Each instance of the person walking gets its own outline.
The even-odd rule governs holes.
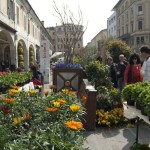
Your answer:
[[[141,66],[140,59],[139,55],[134,53],[134,54],[131,55],[129,60],[129,64],[127,66],[125,70],[124,77],[124,79],[125,85],[138,82],[142,82],[143,81],[143,77],[141,73]]]
[[[113,62],[113,58],[112,57],[108,57],[107,59],[107,63],[109,67],[110,65],[110,72],[111,82],[113,83],[113,87],[116,88],[117,88],[117,78],[116,73],[117,65]]]
[[[141,69],[141,73],[143,76],[143,80],[149,81],[150,83],[150,47],[146,45],[144,47],[143,45],[140,49],[140,55],[142,60],[144,61]]]
[[[120,55],[119,56],[119,63],[117,65],[117,69],[116,73],[117,77],[117,83],[119,91],[121,92],[125,85],[124,82],[124,73],[127,65],[124,60],[124,55],[122,54]]]

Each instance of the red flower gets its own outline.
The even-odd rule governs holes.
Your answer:
[[[11,109],[5,106],[2,106],[2,109],[3,113],[7,114],[10,113],[11,113]]]

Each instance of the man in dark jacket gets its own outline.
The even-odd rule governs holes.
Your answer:
[[[107,63],[110,67],[110,72],[111,82],[112,82],[114,87],[117,88],[117,79],[116,72],[117,66],[114,62],[113,64],[113,60],[112,57],[110,57],[107,59]]]

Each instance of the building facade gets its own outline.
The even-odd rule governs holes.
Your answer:
[[[150,16],[149,18],[150,10],[150,0],[121,0],[114,6],[113,10],[117,11],[116,12],[117,20],[117,37],[122,40],[126,41],[126,43],[134,50],[132,51],[138,52],[139,47],[146,44],[146,45],[150,45]]]
[[[47,30],[52,38],[53,44],[54,48],[53,46],[55,52],[65,52],[69,49],[73,49],[74,50],[74,54],[76,55],[80,54],[80,51],[83,46],[83,26],[79,25],[71,24],[67,24],[65,25],[60,25],[55,27],[51,27],[47,28]]]
[[[107,30],[107,35],[108,39],[115,38],[117,37],[117,33],[116,24],[116,12],[112,12],[114,13],[107,19],[107,28],[108,32]]]
[[[96,48],[96,50],[99,50],[100,46],[100,43],[102,43],[107,40],[107,29],[103,29],[105,30],[102,30],[91,40],[90,45],[91,46]]]
[[[40,62],[40,44],[42,40],[46,40],[48,41],[50,46],[49,49],[50,51],[52,48],[51,42],[52,40],[49,34],[31,6],[27,0],[24,1],[20,0],[0,0],[0,62],[2,62],[6,63],[6,67],[8,67],[13,64],[17,67],[23,67],[27,71],[30,65],[39,64]]]

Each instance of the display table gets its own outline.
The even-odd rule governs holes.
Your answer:
[[[136,107],[134,106],[130,106],[126,104],[128,103],[124,102],[123,104],[124,108],[124,116],[129,119],[136,119],[137,120],[136,125],[137,123],[136,130],[136,137],[135,142],[137,145],[138,141],[139,127],[139,121],[142,120],[148,124],[150,125],[150,120],[149,122],[148,117],[141,114],[141,110],[136,109]]]
[[[22,89],[24,91],[28,91],[32,89],[35,89],[33,83],[34,82],[28,82],[30,83],[26,84],[18,89],[21,91]]]

